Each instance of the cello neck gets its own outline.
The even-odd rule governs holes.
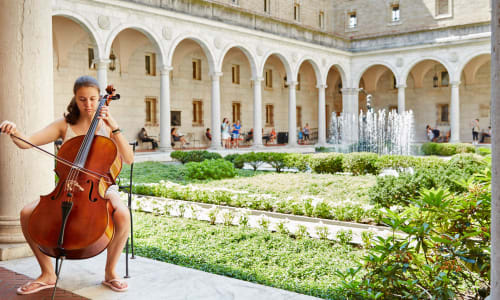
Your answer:
[[[84,167],[91,146],[96,132],[99,121],[99,117],[101,109],[105,104],[107,100],[105,95],[100,98],[98,107],[96,111],[90,126],[79,150],[75,160],[74,164],[82,168]]]

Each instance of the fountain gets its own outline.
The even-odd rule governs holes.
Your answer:
[[[344,153],[353,152],[372,152],[380,154],[391,154],[408,155],[412,154],[412,142],[414,135],[414,119],[412,111],[406,111],[399,115],[395,110],[388,113],[384,110],[380,110],[375,113],[371,107],[371,95],[367,95],[367,113],[360,112],[359,116],[351,113],[343,113],[337,117],[333,111],[329,128],[330,136],[328,143],[332,151]]]

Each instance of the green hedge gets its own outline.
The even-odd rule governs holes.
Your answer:
[[[405,172],[400,173],[399,176],[388,176],[378,177],[376,185],[370,189],[369,195],[372,202],[387,207],[394,205],[407,205],[410,201],[418,196],[419,191],[423,188],[428,189],[440,187],[447,189],[452,192],[464,192],[464,187],[458,183],[474,174],[482,171],[487,166],[482,157],[474,154],[459,154],[454,156],[448,161],[429,159],[431,160],[422,159],[416,160],[417,164],[415,166],[413,174]]]
[[[355,153],[351,153],[344,155],[343,159],[342,164],[344,171],[350,172],[354,175],[371,174],[378,174],[380,169],[377,167],[377,163],[378,155],[374,153],[364,152]]]
[[[309,162],[311,170],[316,173],[327,173],[334,174],[338,172],[343,172],[343,165],[342,163],[344,155],[337,153],[320,153],[322,154],[317,154],[309,156]]]
[[[177,150],[170,153],[171,158],[172,158],[179,161],[183,164],[187,163],[188,162],[200,162],[209,159],[220,159],[223,157],[219,154],[214,152],[202,151],[194,150],[196,151],[181,151]]]
[[[449,156],[461,153],[475,153],[476,149],[473,145],[469,144],[461,143],[435,143],[429,142],[422,145],[422,152],[426,155],[430,155]]]
[[[235,168],[232,163],[223,159],[219,159],[211,160],[213,159],[208,159],[201,162],[190,162],[186,164],[186,175],[188,178],[195,179],[203,180],[208,178],[212,179],[233,178],[236,174]]]

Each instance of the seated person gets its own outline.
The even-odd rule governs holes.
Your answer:
[[[143,143],[146,142],[151,142],[153,150],[159,147],[157,141],[148,136],[148,135],[145,128],[143,127],[139,133],[139,138]]]
[[[205,135],[210,141],[212,140],[212,136],[211,133],[210,128],[207,128],[206,131]]]
[[[487,132],[483,132],[481,138],[480,142],[483,143],[484,143],[484,141],[486,137],[490,137],[491,139],[491,136],[492,130],[490,125],[488,128],[488,131]]]
[[[275,129],[276,128],[272,128],[272,129],[269,135],[269,142],[273,143],[276,139],[277,135]]]
[[[172,141],[180,141],[181,143],[181,147],[184,147],[185,144],[189,145],[189,144],[181,134],[179,134],[176,127],[174,127],[171,129],[171,133]]]
[[[253,140],[253,128],[251,128],[247,135],[245,139],[245,142],[250,142],[248,141]]]
[[[268,134],[264,134],[264,128],[262,128],[262,139],[263,139],[265,144],[267,144],[268,143],[270,139],[270,135]]]
[[[427,124],[426,129],[428,138],[433,142],[437,142],[439,138],[440,134],[440,133],[439,129],[434,129],[428,125]]]

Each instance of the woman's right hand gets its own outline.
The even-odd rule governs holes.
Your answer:
[[[6,134],[9,135],[14,134],[16,131],[16,124],[10,121],[6,120],[0,124],[0,133]]]

